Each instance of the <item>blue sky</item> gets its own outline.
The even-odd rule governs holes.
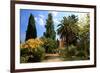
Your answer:
[[[26,34],[27,27],[30,14],[31,14],[35,17],[35,21],[37,22],[35,22],[37,30],[37,36],[39,37],[43,36],[43,34],[45,31],[46,20],[48,16],[48,13],[51,13],[53,17],[55,32],[57,30],[57,26],[65,15],[66,17],[73,14],[79,17],[81,16],[85,16],[83,15],[87,13],[80,13],[76,12],[78,13],[74,12],[64,12],[54,11],[50,11],[36,10],[25,9],[21,9],[20,12],[20,38],[21,42],[24,42]],[[56,35],[56,40],[58,38],[59,40],[59,36],[57,35]]]

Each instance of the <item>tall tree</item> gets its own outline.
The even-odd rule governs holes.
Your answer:
[[[34,16],[31,14],[30,15],[27,28],[26,34],[26,38],[25,41],[26,41],[31,38],[36,38],[37,36],[37,32],[35,22]]]
[[[52,15],[50,12],[48,15],[48,19],[47,17],[45,28],[46,28],[46,32],[44,32],[44,36],[47,38],[51,38],[51,39],[55,40],[56,34],[55,30],[54,29],[54,25]]]
[[[77,24],[76,24],[78,20],[77,16],[73,15],[66,17],[62,17],[64,18],[60,21],[62,22],[58,25],[59,29],[58,27],[57,32],[59,34],[61,39],[65,42],[65,43],[68,48],[69,43],[71,43],[72,44],[75,39],[76,41],[77,36],[78,28]]]
[[[89,46],[90,42],[90,17],[88,13],[85,17],[82,18],[85,19],[84,22],[83,26],[82,24],[83,23],[79,22],[81,26],[82,25],[82,29],[81,27],[79,33],[80,43],[79,41],[80,45],[80,46],[83,50],[85,54],[85,58],[87,59],[89,55],[90,49],[89,50],[90,44]]]

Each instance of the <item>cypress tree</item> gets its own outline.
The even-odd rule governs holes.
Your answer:
[[[27,28],[26,33],[26,37],[25,41],[27,41],[29,39],[34,38],[34,40],[37,36],[37,32],[35,22],[34,16],[31,14],[30,15]]]
[[[56,34],[55,30],[54,29],[54,25],[52,17],[52,14],[50,13],[49,12],[48,17],[46,21],[46,26],[45,24],[46,32],[45,31],[44,35],[46,38],[50,38],[54,40],[55,40]]]

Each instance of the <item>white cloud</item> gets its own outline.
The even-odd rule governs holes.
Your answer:
[[[43,19],[41,18],[40,17],[38,21],[41,26],[44,26],[45,24]]]
[[[45,24],[45,20],[44,22],[45,18],[44,20],[44,15],[37,15],[39,16],[35,17],[36,23],[37,23],[42,26],[46,25]]]
[[[44,26],[45,25],[44,18],[45,16],[40,14],[39,16],[39,20],[38,21],[41,26]]]
[[[56,18],[54,18],[54,23],[57,25],[60,23],[58,19]]]
[[[44,15],[38,15],[40,19],[41,18],[44,19]]]
[[[39,20],[37,19],[39,18],[35,17],[35,21]]]

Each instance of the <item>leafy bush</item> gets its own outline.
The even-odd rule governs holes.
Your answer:
[[[67,54],[70,56],[75,56],[77,52],[77,50],[75,46],[74,45],[70,45],[68,48],[68,50]],[[66,49],[67,49],[67,48],[66,47]]]
[[[20,59],[20,63],[25,63],[26,61],[25,57],[22,57],[21,55]]]
[[[85,57],[85,55],[84,51],[80,51],[75,55],[78,57]]]
[[[61,49],[60,53],[62,57],[67,58],[72,58],[70,57],[76,56],[77,50],[75,46],[73,45],[71,45],[67,47]]]
[[[21,48],[20,51],[20,63],[26,63],[28,59],[27,57],[28,55],[28,51],[29,53],[28,49],[24,48]]]
[[[28,62],[39,62],[43,60],[45,56],[45,49],[42,47],[37,47],[36,49],[32,49],[31,54],[31,55],[28,60]]]
[[[29,48],[33,49],[43,45],[44,44],[41,39],[37,38],[35,39],[30,39],[24,43],[21,44],[20,48]]]
[[[20,53],[21,57],[21,62],[27,62],[25,61],[30,62],[39,62],[43,60],[45,55],[44,56],[45,52],[45,49],[41,46],[43,46],[43,44],[42,40],[37,38],[38,39],[30,39],[24,43],[21,44],[20,49],[21,47],[20,51],[21,55]]]
[[[55,49],[57,48],[57,41],[53,40],[49,38],[42,38],[42,39],[44,43],[43,47],[45,48],[47,54],[48,53],[55,53]]]
[[[59,55],[63,57],[65,54],[65,48],[64,47],[62,48],[58,48],[58,51]]]
[[[20,59],[20,63],[27,63],[28,59],[28,56],[21,56]]]
[[[85,54],[84,50],[80,49],[82,50],[77,49],[76,46],[72,45],[69,46],[65,48],[62,48],[61,52],[60,53],[61,56],[66,60],[83,60],[87,58],[85,58]]]
[[[28,52],[28,49],[24,48],[21,48],[20,51],[20,56],[27,56]]]

